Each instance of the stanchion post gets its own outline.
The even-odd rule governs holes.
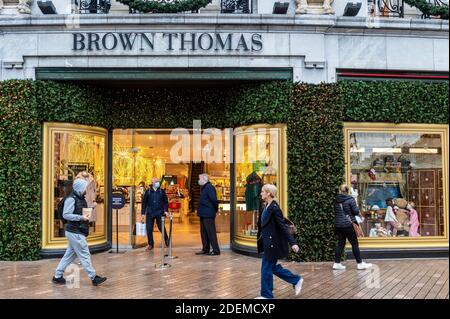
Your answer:
[[[119,217],[118,219],[119,214],[119,210],[117,208],[116,210],[116,252],[118,255],[119,251],[119,225],[118,227],[119,223]]]
[[[177,258],[177,256],[173,256],[172,251],[173,245],[172,247],[173,239],[172,241],[173,227],[173,216],[171,212],[170,214],[170,222],[169,231],[170,229],[169,235],[170,233],[169,240],[169,255],[167,256],[169,259],[173,259]]]
[[[164,249],[165,247],[165,224],[165,219],[164,214],[161,218],[161,232],[162,238],[161,240],[162,244],[161,249],[162,247],[161,254],[161,264],[159,265],[155,265],[156,268],[161,270],[168,268],[171,266],[169,263],[165,263],[165,259],[164,261],[165,255]]]

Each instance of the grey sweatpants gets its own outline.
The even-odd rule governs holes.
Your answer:
[[[91,257],[85,235],[68,232],[66,230],[65,235],[68,240],[68,247],[55,272],[55,277],[58,278],[62,277],[65,269],[76,259],[77,255],[84,269],[87,273],[91,281],[96,275],[95,269],[92,267]]]

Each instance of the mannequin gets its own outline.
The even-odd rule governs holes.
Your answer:
[[[414,203],[410,202],[409,204],[408,202],[407,208],[406,208],[409,213],[409,227],[410,225],[409,233],[409,237],[418,237],[421,235],[418,233],[419,223],[418,214],[416,210],[414,208]]]
[[[261,204],[260,195],[262,187],[262,180],[260,176],[254,171],[249,175],[247,176],[246,181],[246,189],[245,193],[246,203],[246,210],[253,212],[252,229],[254,230],[256,226],[256,214],[258,213]]]

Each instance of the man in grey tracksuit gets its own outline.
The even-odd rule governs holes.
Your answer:
[[[64,200],[63,217],[66,222],[65,229],[65,235],[68,241],[68,246],[66,251],[56,270],[52,281],[57,284],[65,284],[66,282],[63,276],[65,269],[78,257],[83,267],[92,281],[93,285],[96,286],[102,283],[106,280],[106,277],[97,276],[95,270],[92,265],[91,258],[86,238],[89,234],[89,219],[83,216],[83,209],[88,207],[85,197],[88,182],[83,179],[76,179],[73,183],[73,190]]]

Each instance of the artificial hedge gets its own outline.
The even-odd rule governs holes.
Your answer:
[[[275,82],[220,89],[196,89],[122,90],[40,81],[11,80],[0,82],[0,260],[34,260],[39,258],[41,231],[40,219],[42,146],[41,141],[41,123],[46,121],[67,122],[112,128],[161,128],[192,127],[192,119],[201,119],[204,128],[211,127],[225,128],[260,123],[288,123],[288,200],[290,217],[299,227],[298,239],[301,247],[300,255],[292,255],[293,259],[305,261],[324,261],[333,259],[334,241],[331,206],[336,188],[343,180],[344,173],[343,150],[343,121],[428,123],[448,124],[448,83],[430,84],[403,82],[346,82],[316,85]]]
[[[25,81],[7,81],[0,84],[0,260],[32,260],[38,258],[40,249],[40,238],[41,234],[40,219],[40,185],[41,181],[40,168],[41,159],[40,136],[40,125],[34,95],[34,83]]]

